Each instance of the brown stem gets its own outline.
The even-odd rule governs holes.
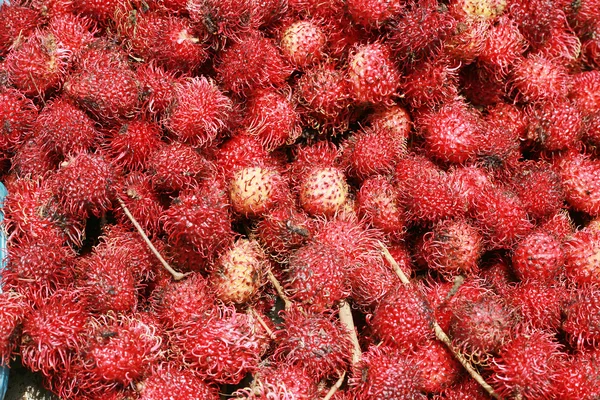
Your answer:
[[[125,214],[129,218],[132,223],[152,252],[158,259],[166,270],[172,275],[175,280],[180,280],[186,277],[189,273],[187,274],[181,273],[174,270],[161,255],[145,233],[143,229],[131,213],[122,199],[117,195],[117,200]]]
[[[291,309],[292,303],[287,296],[284,291],[283,288],[280,283],[270,270],[267,274],[267,275],[270,282],[273,286],[277,292],[280,298],[284,301],[286,311],[287,310]]]
[[[323,399],[324,400],[330,400],[335,394],[343,384],[345,378],[346,372],[344,371],[336,382],[330,389]]]
[[[339,318],[341,323],[345,326],[349,333],[351,341],[353,345],[352,360],[352,365],[356,364],[360,361],[361,357],[361,350],[354,324],[351,309],[349,305],[346,301],[342,300],[340,303],[339,314]]]
[[[274,333],[269,327],[264,320],[261,315],[252,308],[249,308],[250,311],[257,320],[259,323],[267,333],[272,340],[273,340],[277,339]]]
[[[432,316],[432,324],[436,338],[447,346],[454,356],[468,372],[472,378],[484,388],[489,395],[495,399],[501,399],[501,398],[464,356],[453,346],[451,340],[435,320]],[[387,261],[391,264],[395,272],[404,284],[409,285],[410,281],[393,258],[384,244],[380,243],[382,252]],[[455,286],[460,286],[458,283],[462,284],[461,280],[457,280]]]

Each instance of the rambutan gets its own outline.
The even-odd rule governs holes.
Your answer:
[[[564,15],[561,10],[556,10],[559,6],[553,3],[542,0],[531,0],[527,2],[511,1],[508,10],[511,17],[518,23],[520,31],[522,32],[526,39],[532,46],[537,47],[544,44],[550,37],[552,28],[558,18],[564,19]]]
[[[483,389],[481,385],[474,380],[468,377],[458,383],[446,388],[439,394],[433,396],[433,400],[462,400],[466,399],[473,400],[489,400],[489,394]]]
[[[430,326],[432,315],[426,303],[425,297],[419,292],[409,286],[401,284],[387,294],[379,303],[376,308],[370,323],[374,333],[383,343],[401,350],[406,349],[413,349],[428,339],[433,337],[433,331]]]
[[[107,143],[106,150],[113,163],[128,170],[141,170],[146,168],[151,155],[161,147],[161,138],[162,134],[159,124],[140,119],[123,124],[119,128],[112,131],[107,139]]]
[[[349,0],[347,3],[348,11],[353,21],[368,28],[379,28],[400,15],[404,9],[404,2],[399,0],[378,0],[374,2],[367,2],[360,0]]]
[[[132,172],[127,175],[119,186],[117,191],[117,195],[125,204],[129,211],[144,230],[147,235],[157,237],[161,231],[161,227],[157,216],[161,215],[164,210],[159,196],[152,186],[150,177],[140,172]],[[129,219],[124,212],[121,207],[114,210],[116,218],[122,223],[126,223]]]
[[[510,68],[515,62],[521,58],[527,47],[527,44],[516,23],[509,17],[503,16],[493,25],[488,30],[482,49],[477,58],[483,67],[487,69],[495,76],[504,76],[508,73]]]
[[[220,91],[215,83],[204,77],[191,79],[181,84],[175,84],[175,101],[165,115],[164,123],[165,127],[176,135],[182,141],[197,147],[204,147],[211,144],[226,127],[232,107],[232,101]]]
[[[535,329],[544,330],[551,332],[555,332],[560,328],[563,310],[565,302],[568,298],[568,293],[564,285],[558,283],[550,286],[542,285],[534,280],[522,282],[510,287],[507,296],[507,301],[521,319],[521,324]],[[539,306],[543,304],[543,308]]]
[[[178,142],[174,142],[170,144],[163,144],[153,153],[149,157],[147,161],[147,168],[154,187],[161,192],[172,192],[188,188],[200,182],[201,179],[207,176],[210,166],[207,160],[195,149],[188,145]]]
[[[463,17],[469,20],[473,19],[492,20],[499,16],[505,11],[507,4],[507,0],[455,0],[450,2],[451,4],[451,11],[458,16]]]
[[[233,39],[233,42],[239,41],[241,36],[248,32],[251,28],[257,28],[260,23],[260,7],[254,7],[260,3],[249,0],[227,0],[223,1],[219,0],[192,0],[187,2],[186,8],[189,13],[192,20],[200,25],[211,35],[216,35],[218,40],[224,42],[228,39]],[[267,14],[270,8],[266,2],[263,3],[264,11]]]
[[[542,230],[538,230],[530,234],[524,238],[517,244],[512,257],[513,268],[518,277],[522,280],[531,280],[546,283],[553,281],[560,273],[563,267],[565,258],[561,242],[552,235]]]
[[[565,66],[555,61],[536,54],[531,54],[522,60],[515,63],[512,72],[511,83],[517,100],[526,102],[556,99],[565,96],[568,92],[568,75]]]
[[[593,216],[600,215],[600,186],[598,185],[600,173],[600,162],[585,154],[580,154],[573,152],[569,152],[556,160],[555,163],[558,172],[561,177],[566,199],[569,205],[575,210],[585,212]]]
[[[278,259],[286,259],[290,252],[302,246],[312,234],[312,222],[306,214],[292,206],[284,205],[279,205],[267,214],[257,223],[255,233],[258,239],[265,249]]]
[[[20,327],[28,309],[27,304],[19,294],[7,291],[0,294],[0,323],[0,361],[6,366],[12,359],[18,344],[17,341],[20,337]]]
[[[114,18],[117,11],[122,7],[126,6],[127,2],[123,2],[122,0],[81,0],[74,4],[76,12],[94,19],[101,23],[105,24]]]
[[[490,29],[490,23],[486,20],[474,19],[476,20],[459,19],[453,34],[446,39],[443,44],[443,51],[456,60],[469,64],[473,63],[482,52]]]
[[[584,118],[587,118],[600,112],[600,71],[594,70],[577,73],[572,75],[571,76],[571,85],[568,95]]]
[[[3,57],[14,45],[18,45],[24,38],[29,37],[36,28],[43,23],[44,19],[41,13],[37,10],[18,4],[20,3],[6,4],[3,3],[1,10],[0,29],[0,53]]]
[[[19,177],[28,177],[32,179],[37,179],[45,177],[57,170],[60,163],[60,160],[57,154],[44,148],[41,139],[34,138],[26,141],[17,150],[11,160],[11,170],[15,172]]]
[[[99,139],[100,135],[95,126],[94,121],[81,110],[64,97],[58,97],[47,103],[43,110],[39,114],[34,126],[34,134],[43,146],[43,147],[60,155],[67,156],[73,156],[78,153],[90,151],[95,146]]]
[[[406,218],[404,208],[400,205],[396,190],[388,178],[381,176],[376,176],[367,179],[363,182],[357,195],[357,199],[359,208],[359,214],[363,217],[375,228],[379,229],[393,238],[397,238],[402,237],[406,228]]]
[[[283,58],[278,49],[270,40],[257,31],[252,31],[237,42],[233,43],[221,51],[218,63],[215,67],[218,79],[225,89],[236,94],[246,94],[257,88],[280,85],[292,74],[292,69]]]
[[[533,217],[537,220],[542,220],[556,214],[562,208],[564,201],[564,195],[560,176],[552,169],[551,165],[542,162],[522,164],[522,169],[513,177],[511,187],[520,200],[529,215]]]
[[[54,37],[58,47],[62,48],[70,52],[70,58],[76,57],[78,53],[93,42],[96,30],[92,20],[81,16],[65,13],[53,18],[48,25],[48,30]]]
[[[319,25],[316,20],[297,20],[284,25],[281,30],[281,35],[280,48],[283,55],[288,61],[300,69],[303,69],[320,61],[325,55],[324,49],[326,44],[327,39],[324,31]]]
[[[157,400],[166,399],[173,396],[174,393],[183,398],[190,400],[219,400],[218,389],[197,377],[192,371],[182,369],[173,362],[160,364],[154,369],[151,374],[138,384],[140,395],[140,400]]]
[[[555,381],[554,392],[563,398],[569,399],[592,400],[600,395],[600,389],[596,384],[600,376],[600,355],[597,350],[588,351],[584,350],[576,353],[565,362],[557,372]]]
[[[530,122],[528,128],[528,139],[533,140],[541,145],[544,149],[552,151],[565,149],[576,148],[580,140],[583,133],[583,121],[582,116],[578,109],[568,101],[563,99],[545,102],[538,105],[531,110]]]
[[[565,266],[566,276],[573,282],[580,285],[587,284],[600,284],[600,230],[583,229],[574,233],[564,242],[565,262]]]
[[[229,193],[233,210],[238,213],[250,218],[254,218],[265,215],[279,204],[288,202],[291,197],[290,190],[285,178],[278,168],[266,166],[257,166],[253,167],[240,168],[234,175],[229,184]]]
[[[141,91],[140,95],[142,104],[142,110],[150,116],[160,116],[169,106],[175,97],[176,93],[176,84],[178,79],[175,74],[162,68],[150,62],[151,63],[144,63],[139,65],[136,71],[137,78],[141,87]]]
[[[443,103],[450,102],[458,96],[458,66],[452,65],[452,61],[447,57],[435,55],[429,59],[414,64],[406,75],[402,79],[401,89],[410,105],[414,108],[419,108],[423,106],[432,107]]]
[[[351,94],[355,100],[361,103],[390,103],[400,85],[400,74],[391,57],[391,53],[387,45],[381,42],[376,42],[362,45],[357,45],[350,54],[348,60],[348,78],[351,89]]]
[[[274,160],[273,153],[269,153],[262,144],[258,137],[253,135],[248,135],[245,131],[238,132],[225,142],[217,152],[216,157],[217,168],[220,174],[230,180],[239,169],[248,167],[267,166],[273,165],[279,168],[282,166]]]
[[[15,89],[9,88],[0,88],[0,126],[2,127],[0,131],[0,151],[5,152],[12,151],[24,142],[25,138],[30,132],[37,116],[37,108],[31,100],[25,97],[23,93]]]
[[[498,394],[506,398],[514,396],[521,396],[525,398],[550,398],[554,393],[554,387],[555,381],[558,377],[558,373],[565,362],[566,354],[562,352],[562,346],[548,333],[541,331],[527,331],[517,334],[509,341],[503,345],[499,352],[499,356],[495,358],[491,367],[495,374],[491,376],[491,381],[496,387]]]
[[[421,372],[421,383],[417,386],[427,393],[438,393],[455,383],[461,375],[462,367],[454,356],[443,343],[435,340],[428,340],[417,348],[414,353],[409,356],[409,360],[417,366]]]
[[[276,363],[273,365],[262,367],[254,373],[254,379],[252,387],[247,389],[236,392],[239,396],[245,396],[244,398],[255,400],[272,398],[276,399],[297,398],[314,398],[318,397],[318,390],[317,383],[307,370],[300,366],[281,364]]]
[[[275,332],[280,343],[274,354],[275,358],[291,365],[302,366],[306,371],[310,371],[312,377],[316,379],[326,378],[346,368],[349,362],[351,351],[351,343],[345,327],[331,313],[303,313],[298,308],[293,308],[281,313],[285,323]]]
[[[269,90],[258,90],[248,100],[245,119],[243,123],[248,134],[256,136],[265,148],[270,151],[275,149],[283,145],[291,145],[297,140],[301,133],[300,117],[291,99],[291,93]]]
[[[564,316],[562,327],[562,331],[567,334],[567,340],[579,348],[590,346],[596,348],[600,342],[600,292],[597,286],[593,285],[586,285],[575,291],[564,310]]]

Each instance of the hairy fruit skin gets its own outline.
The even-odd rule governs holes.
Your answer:
[[[170,144],[161,144],[159,148],[149,156],[147,163],[153,186],[160,192],[172,192],[187,189],[199,183],[208,173],[210,165],[204,157],[195,149],[188,145],[178,142],[174,142]]]
[[[585,212],[593,216],[600,215],[600,188],[597,177],[600,175],[600,163],[584,154],[569,153],[556,161],[556,167],[558,172],[561,177],[566,199],[570,206],[576,210]]]
[[[600,231],[596,230],[585,229],[576,232],[569,237],[564,243],[565,259],[565,270],[567,278],[578,285],[595,284],[600,284],[599,272],[600,270]]]
[[[217,388],[212,386],[196,376],[192,371],[181,369],[174,363],[164,363],[158,365],[155,369],[149,376],[145,378],[141,384],[142,388],[140,392],[140,400],[156,400],[169,398],[175,392],[189,400],[216,400],[219,398]]]
[[[361,186],[357,196],[359,211],[359,215],[365,218],[373,227],[381,230],[386,234],[394,238],[401,237],[404,233],[406,226],[406,218],[404,209],[400,204],[397,192],[390,180],[382,176],[377,176],[364,180]]]
[[[13,358],[17,345],[17,339],[20,335],[19,328],[22,322],[27,309],[27,305],[23,298],[17,294],[9,292],[4,292],[0,294],[0,320],[2,323],[0,333],[0,360],[6,364]]]
[[[1,88],[0,93],[0,151],[5,152],[16,149],[19,145],[23,143],[25,136],[32,127],[37,116],[37,108],[31,100],[25,97],[23,93],[13,88]]]
[[[256,166],[252,167],[240,168],[232,177],[229,187],[229,194],[233,210],[247,217],[254,218],[262,216],[269,212],[279,204],[286,202],[290,196],[290,192],[285,177],[279,172],[277,168]]]
[[[312,215],[324,215],[329,216],[333,215],[346,204],[349,194],[349,188],[343,172],[339,168],[333,167],[316,167],[304,175],[301,182],[299,197],[301,204],[305,211]]]
[[[324,49],[327,39],[325,33],[316,22],[308,20],[301,20],[289,24],[283,31],[280,43],[280,47],[284,57],[293,64],[302,69],[319,62],[324,55]]]

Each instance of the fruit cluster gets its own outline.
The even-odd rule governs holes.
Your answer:
[[[0,177],[10,191],[4,205],[9,257],[0,293],[0,362],[16,359],[43,376],[46,386],[63,399],[219,399],[222,393],[237,399],[305,400],[320,399],[600,399],[600,177],[600,0],[54,0],[16,0],[0,8]]]

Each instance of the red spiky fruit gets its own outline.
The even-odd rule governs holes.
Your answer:
[[[307,124],[316,128],[327,129],[331,129],[335,132],[345,130],[348,124],[349,113],[348,109],[350,102],[350,87],[345,75],[336,65],[330,62],[325,62],[306,70],[304,74],[298,79],[295,89],[295,93],[298,98],[298,102],[302,107],[303,116]]]
[[[570,25],[561,17],[559,17],[551,24],[549,38],[541,46],[537,46],[537,52],[543,55],[544,57],[557,59],[567,65],[573,65],[576,60],[581,56],[582,44],[579,38]],[[585,54],[585,49],[583,51]]]
[[[145,378],[142,382],[138,383],[140,396],[139,400],[157,400],[169,398],[175,393],[189,400],[219,400],[218,389],[199,378],[191,371],[186,369],[182,369],[174,363],[163,363],[154,368],[151,374]]]
[[[518,334],[502,346],[499,352],[499,356],[494,360],[491,368],[495,374],[491,376],[491,381],[494,385],[499,395],[507,398],[515,395],[527,398],[547,398],[553,396],[555,381],[558,377],[558,373],[565,363],[566,354],[562,352],[562,347],[551,334],[541,331],[532,330]]]
[[[310,168],[307,164],[305,172],[299,177],[299,195],[300,203],[304,210],[313,215],[322,215],[329,216],[333,215],[344,207],[349,197],[349,188],[342,170],[336,166],[330,163],[323,162]]]
[[[15,149],[24,142],[25,137],[29,132],[37,116],[37,108],[31,100],[25,97],[23,93],[13,88],[2,88],[0,91],[0,126],[2,127],[0,131],[0,150],[6,152]]]
[[[89,151],[97,142],[100,135],[95,126],[94,121],[81,110],[64,97],[59,97],[47,103],[43,110],[39,114],[34,126],[34,133],[37,139],[40,140],[44,147],[61,155],[67,156]]]
[[[66,70],[69,53],[67,49],[61,48],[54,35],[46,31],[36,31],[21,44],[12,48],[6,58],[5,63],[8,73],[8,77],[11,83],[27,95],[43,97],[49,91],[58,87],[64,78]]]
[[[544,44],[550,38],[552,26],[556,25],[556,21],[564,20],[564,14],[557,12],[555,5],[544,1],[537,0],[533,0],[525,3],[521,2],[511,2],[508,10],[512,18],[518,23],[520,30],[523,34],[528,42],[534,47],[538,47]]]
[[[312,227],[312,222],[307,215],[293,207],[286,205],[280,205],[268,213],[258,222],[255,233],[258,239],[265,249],[278,259],[286,259],[290,252],[302,246],[311,235]]]
[[[163,358],[161,329],[152,320],[143,314],[134,313],[129,315],[103,315],[92,318],[84,351],[90,362],[88,369],[93,378],[109,383],[116,382],[123,385],[128,385],[137,380],[147,373],[152,365]]]
[[[562,326],[562,330],[566,333],[568,341],[579,348],[588,346],[596,348],[600,342],[600,292],[597,286],[593,285],[586,285],[575,291],[564,310],[564,317]]]
[[[374,333],[385,344],[400,349],[413,349],[428,339],[433,337],[433,332],[430,327],[431,314],[426,304],[425,297],[418,291],[407,285],[401,284],[387,294],[377,306],[370,322]]]
[[[414,108],[419,108],[423,106],[432,107],[443,103],[450,102],[458,96],[458,67],[452,64],[452,61],[447,57],[436,55],[428,59],[414,65],[402,79],[401,89],[410,105]]]
[[[266,278],[266,273],[269,267],[268,261],[266,255],[263,250],[255,240],[239,239],[231,248],[221,254],[215,263],[210,281],[217,298],[225,303],[245,304],[253,300],[265,282]]]
[[[482,50],[478,56],[478,61],[481,62],[482,66],[495,76],[505,76],[509,71],[511,66],[521,58],[527,47],[527,44],[516,23],[509,17],[503,15],[496,24],[490,27],[485,38]]]
[[[512,257],[513,268],[517,276],[522,280],[531,280],[545,283],[549,283],[559,275],[563,267],[565,258],[561,242],[552,235],[542,230],[538,230],[530,234],[524,238],[517,244]]]
[[[531,114],[527,138],[538,142],[544,149],[552,151],[576,148],[580,140],[583,133],[583,121],[582,116],[578,109],[568,101],[562,98],[554,101],[543,102],[532,109]]]
[[[375,228],[379,229],[394,238],[402,237],[406,228],[406,222],[405,211],[399,203],[398,195],[393,185],[388,178],[381,176],[376,176],[367,179],[363,182],[357,195],[359,214],[363,217]]]
[[[281,35],[280,48],[283,55],[287,60],[298,68],[303,69],[320,61],[325,55],[324,50],[326,43],[326,34],[316,21],[310,20],[298,20],[285,25],[281,30]]]
[[[563,306],[568,297],[568,293],[565,287],[561,283],[549,286],[541,285],[532,279],[531,281],[522,282],[510,287],[507,296],[507,300],[510,306],[514,308],[521,319],[521,324],[535,329],[546,330],[551,332],[555,332],[560,328],[562,317]],[[540,308],[540,304],[545,305]]]
[[[127,175],[121,184],[117,191],[117,195],[122,199],[128,209],[147,235],[154,237],[158,236],[161,231],[161,227],[157,216],[161,215],[163,211],[163,207],[159,196],[152,186],[150,177],[140,172],[132,172]],[[130,220],[120,207],[115,210],[116,218],[123,224]]]
[[[568,76],[566,67],[554,60],[545,58],[541,55],[531,54],[521,61],[516,63],[513,68],[511,81],[513,89],[515,90],[517,99],[526,102],[556,99],[565,96],[568,92]]]
[[[114,194],[116,179],[110,165],[100,153],[93,154],[79,153],[79,154],[62,163],[61,167],[53,177],[52,186],[60,203],[67,213],[84,218],[90,215],[98,216],[112,207],[112,200]]]
[[[419,366],[408,357],[396,349],[385,346],[381,347],[371,346],[362,356],[361,360],[354,368],[354,372],[349,381],[354,399],[361,400],[384,398],[392,400],[408,399],[423,400],[427,398],[420,390],[423,379]]]
[[[513,178],[511,187],[520,200],[529,215],[533,217],[537,220],[542,220],[556,214],[562,208],[564,201],[564,194],[560,176],[552,169],[551,165],[539,162],[523,164],[523,169],[516,174]]]
[[[176,83],[178,80],[174,73],[152,63],[144,63],[139,65],[136,71],[137,78],[140,84],[141,89],[140,94],[143,111],[150,116],[155,117],[160,116],[164,112],[174,99],[176,94]]]
[[[347,3],[348,11],[353,21],[368,28],[379,28],[399,16],[404,9],[404,2],[399,0],[378,0],[374,2],[366,2],[359,0],[349,0]]]
[[[97,33],[92,20],[76,15],[66,13],[62,14],[51,20],[48,26],[48,30],[52,33],[56,40],[58,46],[69,51],[71,57],[75,56],[87,46],[93,42],[95,33]]]
[[[343,253],[331,246],[317,242],[310,242],[291,254],[288,266],[288,274],[285,286],[292,299],[304,304],[312,310],[319,312],[329,309],[350,294],[350,289],[346,280],[348,271]]]
[[[3,57],[14,45],[18,45],[24,38],[29,37],[36,27],[42,24],[44,19],[40,12],[34,9],[15,3],[11,4],[5,3],[1,10],[2,17],[0,23],[0,53]]]
[[[559,158],[556,162],[557,169],[562,181],[566,199],[569,205],[575,210],[584,212],[594,216],[600,215],[600,187],[598,184],[598,177],[600,173],[600,162],[592,158],[585,154],[579,154],[574,152],[570,152]]]
[[[246,115],[243,124],[246,128],[247,134],[256,136],[262,144],[264,148],[270,151],[284,145],[290,145],[294,143],[301,134],[300,117],[295,108],[294,104],[291,100],[291,93],[282,92],[270,90],[259,90],[252,95],[247,104]]]
[[[19,147],[11,160],[11,170],[15,172],[19,177],[29,177],[33,179],[47,176],[58,168],[60,161],[59,155],[43,147],[43,143],[40,139],[34,138],[28,140]]]
[[[425,145],[431,156],[445,162],[462,163],[476,156],[480,149],[483,141],[480,118],[478,114],[463,101],[455,101],[444,104],[436,111],[424,114],[417,121],[425,141]]]
[[[216,298],[206,279],[202,277],[199,273],[191,273],[184,281],[169,281],[164,287],[160,287],[155,290],[151,297],[152,307],[161,322],[168,328],[172,328],[182,326],[194,320],[200,320],[214,309],[216,304]]]
[[[106,150],[112,161],[117,166],[130,170],[139,170],[146,169],[150,156],[160,148],[162,144],[160,140],[162,135],[160,126],[156,123],[141,119],[129,122],[122,125],[116,129],[111,131],[108,138],[106,138]]]
[[[571,76],[571,86],[569,92],[569,97],[577,107],[582,114],[584,118],[590,117],[600,112],[600,71],[594,70],[588,71],[580,72]]]
[[[348,333],[343,325],[331,313],[305,313],[296,308],[292,308],[282,313],[284,323],[280,329],[276,331],[279,343],[274,355],[276,359],[281,360],[292,365],[301,366],[308,371],[311,371],[311,376],[317,379],[328,377],[347,367],[351,352],[351,345]],[[297,345],[303,343],[302,347]]]
[[[437,271],[447,278],[465,274],[470,275],[477,272],[479,260],[484,250],[483,238],[477,229],[465,220],[461,219],[456,219],[452,220],[444,220],[434,225],[433,230],[425,234],[419,251],[430,269]]]
[[[246,398],[254,400],[272,398],[279,399],[283,399],[289,396],[293,398],[313,398],[318,397],[318,390],[317,383],[307,370],[302,367],[276,363],[271,366],[263,367],[254,373],[256,385],[252,388],[240,390],[237,394]]]
[[[287,181],[278,168],[267,166],[257,166],[237,169],[229,184],[229,194],[233,210],[240,214],[250,218],[255,218],[265,215],[279,204],[288,202],[291,196]]]
[[[284,82],[292,74],[292,69],[283,58],[278,49],[270,40],[257,31],[252,31],[237,42],[222,50],[216,67],[217,77],[225,89],[237,94],[246,94],[257,88],[276,86]]]
[[[101,119],[111,120],[131,116],[137,110],[139,98],[140,87],[135,74],[130,68],[124,55],[116,51],[103,49],[95,49],[91,45],[89,50],[83,52],[63,86],[64,93],[72,99],[81,107]]]
[[[574,224],[570,216],[566,210],[562,209],[552,216],[546,221],[540,225],[540,229],[544,230],[553,235],[560,240],[563,241],[574,233]]]
[[[233,242],[234,236],[231,225],[231,216],[229,212],[229,206],[223,193],[217,188],[209,186],[211,182],[207,181],[203,186],[191,188],[181,192],[171,205],[160,218],[170,243],[176,246],[191,246],[195,252],[205,258],[211,258],[217,255],[222,249],[226,248]]]
[[[27,311],[27,304],[21,296],[13,292],[7,291],[0,294],[0,320],[2,323],[0,333],[0,360],[4,364],[8,364],[12,359],[18,344],[17,341],[21,334],[20,327]]]
[[[68,368],[81,346],[81,341],[80,337],[85,331],[90,315],[86,309],[87,304],[79,291],[60,289],[48,298],[26,317],[23,323],[23,334],[20,347],[21,358],[24,365],[33,371],[40,371],[47,376],[53,371]]]
[[[559,369],[555,381],[555,391],[561,398],[570,399],[592,400],[600,395],[600,389],[596,384],[600,376],[600,355],[596,349],[589,351],[580,351],[576,353],[566,361],[564,365]]]
[[[488,400],[490,395],[483,389],[481,385],[471,378],[467,378],[456,384],[451,386],[443,390],[440,394],[434,395],[433,400],[462,400],[466,399],[473,400]]]
[[[261,357],[260,350],[261,343],[264,339],[258,331],[255,319],[249,314],[238,313],[232,308],[221,307],[197,322],[190,321],[182,326],[174,328],[171,340],[179,359],[199,377],[205,379],[209,379],[214,382],[235,384],[239,383],[246,374],[255,370],[258,366]]]
[[[227,178],[231,179],[236,172],[241,168],[271,165],[280,167],[281,165],[264,147],[257,136],[249,135],[242,131],[234,135],[222,145],[217,154],[217,167],[220,174]]]
[[[449,38],[445,40],[443,50],[447,54],[456,60],[469,64],[473,63],[482,52],[487,38],[490,27],[490,23],[486,20],[473,19],[475,20],[460,19],[454,33]]]
[[[429,160],[421,156],[412,155],[398,161],[395,172],[395,181],[398,187],[400,200],[407,210],[411,219],[420,223],[431,223],[446,218],[463,215],[467,211],[456,191],[452,186],[448,175]]]
[[[428,393],[438,393],[455,383],[458,379],[462,371],[462,367],[458,361],[444,344],[435,340],[429,340],[417,348],[414,353],[409,356],[409,359],[420,369],[422,380],[419,386],[422,390]]]
[[[356,46],[350,54],[348,60],[348,79],[350,84],[352,97],[360,103],[390,103],[400,84],[400,74],[392,60],[391,56],[391,52],[385,44],[378,42]]]
[[[566,276],[573,282],[577,284],[600,284],[600,230],[584,229],[578,231],[573,234],[564,242],[565,260],[565,268]]]
[[[220,41],[226,42],[230,39],[235,42],[252,28],[257,28],[261,21],[258,17],[261,13],[259,7],[254,8],[254,5],[261,4],[267,14],[269,10],[268,3],[256,3],[251,0],[243,0],[239,1],[227,0],[192,0],[187,3],[186,7],[192,20],[202,26],[203,25],[208,32],[213,35]]]
[[[151,155],[147,161],[147,165],[153,186],[158,190],[162,192],[171,192],[186,189],[196,184],[207,175],[209,168],[209,163],[197,150],[188,145],[178,142],[174,142],[170,144],[163,144]]]
[[[176,135],[182,141],[197,147],[205,147],[211,144],[226,127],[233,106],[231,100],[221,92],[215,83],[205,77],[191,78],[191,79],[175,86],[175,99],[173,104],[166,114],[164,121],[165,127]]]
[[[126,4],[120,0],[82,0],[75,3],[74,4],[76,12],[97,20],[99,22],[104,24],[115,18],[115,15],[118,10]]]

